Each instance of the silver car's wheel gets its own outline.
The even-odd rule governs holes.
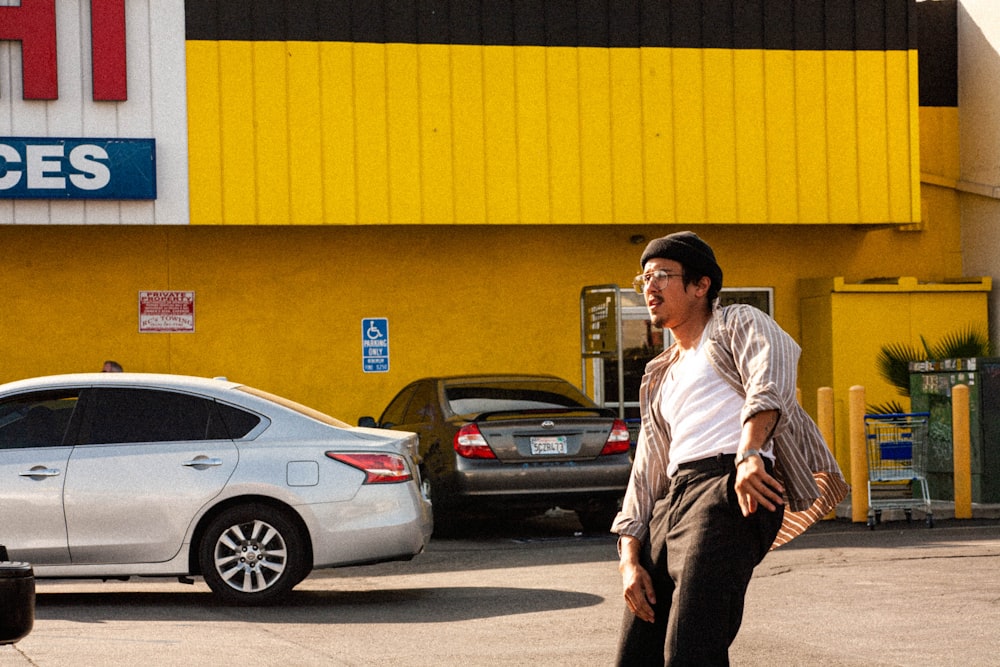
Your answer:
[[[283,596],[308,573],[304,543],[296,527],[279,511],[265,505],[250,505],[228,509],[213,520],[204,533],[199,554],[202,574],[213,591],[226,601],[244,604],[262,604],[272,602]]]

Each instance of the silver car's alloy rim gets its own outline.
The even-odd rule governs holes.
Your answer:
[[[220,535],[214,550],[214,562],[217,571],[226,584],[237,591],[249,593],[265,590],[275,583],[285,570],[288,562],[286,544],[279,531],[263,521],[255,521],[233,525]]]

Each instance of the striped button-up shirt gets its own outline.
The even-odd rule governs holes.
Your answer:
[[[783,524],[772,547],[779,546],[794,538],[832,510],[847,494],[849,487],[816,425],[796,401],[796,375],[800,349],[797,343],[766,314],[753,306],[735,305],[715,309],[707,325],[706,351],[712,365],[722,378],[745,398],[740,422],[762,411],[777,410],[780,417],[769,444],[775,456],[775,476],[784,484],[786,505]],[[640,387],[641,428],[630,480],[621,511],[612,525],[612,533],[646,539],[654,504],[666,496],[669,484],[667,473],[671,434],[660,410],[661,390],[671,366],[677,361],[679,351],[675,344],[648,363]]]

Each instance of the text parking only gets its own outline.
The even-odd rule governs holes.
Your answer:
[[[389,372],[389,355],[388,322],[387,318],[362,318],[362,346],[363,368],[365,373]]]

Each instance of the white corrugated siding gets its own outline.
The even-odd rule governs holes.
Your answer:
[[[14,200],[0,198],[0,224],[187,224],[189,220],[188,203],[188,172],[184,45],[184,0],[126,0],[127,102],[93,102],[91,82],[91,33],[89,0],[57,0],[56,19],[59,96],[55,101],[22,100],[21,49],[20,42],[0,41],[0,136],[39,137],[156,138],[157,199],[153,201]],[[0,0],[0,7],[20,4],[14,0]]]

